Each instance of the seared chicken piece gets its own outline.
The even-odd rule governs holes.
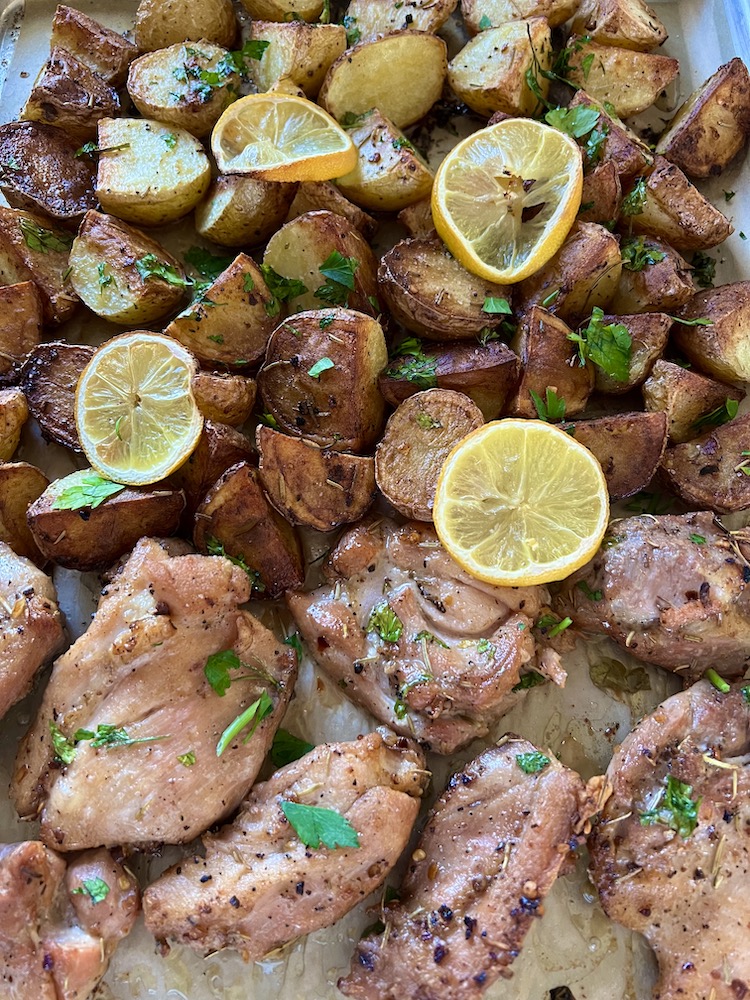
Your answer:
[[[581,777],[524,740],[511,736],[485,751],[450,779],[447,790],[434,806],[400,889],[400,900],[383,904],[384,932],[371,933],[359,942],[349,975],[337,984],[344,994],[362,1000],[475,1000],[507,970],[519,952],[533,919],[542,917],[544,900],[585,821],[593,811]]]
[[[66,642],[61,615],[58,608],[56,591],[52,581],[29,560],[16,554],[9,545],[0,541],[0,718],[29,691],[37,670],[61,650]]]
[[[118,941],[131,931],[139,909],[139,891],[135,879],[104,849],[87,852],[69,862],[39,842],[28,842],[0,846],[0,992],[4,1000],[86,1000],[103,977]]]
[[[729,676],[740,676],[750,660],[750,547],[737,542],[708,512],[680,515],[640,516],[613,521],[593,562],[565,581],[559,604],[560,612],[572,616],[576,628],[606,633],[636,657],[695,678],[711,666]]]
[[[422,754],[414,744],[383,729],[352,742],[322,745],[275,773],[269,780],[254,787],[233,823],[204,838],[205,857],[195,856],[170,869],[144,892],[144,911],[148,929],[159,938],[171,938],[200,950],[238,948],[248,960],[254,960],[302,935],[334,923],[381,884],[407,844],[429,775]],[[288,802],[334,811],[346,819],[355,832],[360,846],[326,847],[325,836],[319,845],[301,839],[281,809]]]
[[[71,851],[99,845],[177,843],[189,841],[236,808],[256,776],[290,696],[296,672],[296,654],[250,615],[237,609],[250,596],[249,576],[225,559],[194,554],[172,556],[155,540],[142,539],[118,574],[104,590],[95,617],[86,633],[57,661],[36,720],[19,747],[12,792],[20,816],[41,818],[41,840],[58,850]],[[226,672],[231,684],[221,696],[203,673],[210,655],[230,650],[239,669]],[[221,734],[246,710],[250,715],[218,755]]]
[[[396,731],[419,739],[439,753],[449,753],[488,732],[489,726],[502,715],[505,699],[519,679],[520,669],[534,658],[535,645],[530,628],[548,596],[545,588],[499,588],[483,584],[465,573],[443,549],[432,526],[412,523],[400,527],[387,520],[356,526],[342,537],[323,570],[330,583],[310,593],[287,593],[287,603],[310,652],[322,668],[345,689],[346,694]],[[566,677],[552,651],[548,650],[541,667],[559,683]]]
[[[606,773],[612,792],[590,841],[592,873],[605,910],[612,919],[644,935],[655,950],[659,965],[659,979],[653,995],[658,1000],[735,1000],[750,994],[750,882],[750,687],[735,686],[730,693],[722,693],[705,680],[672,697],[641,722],[617,750]]]

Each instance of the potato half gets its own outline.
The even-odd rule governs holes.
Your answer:
[[[297,184],[271,181],[240,175],[219,175],[213,182],[205,199],[195,209],[195,224],[197,232],[203,237],[223,246],[234,247],[255,247],[266,241],[280,226],[284,221],[297,189]]]
[[[112,87],[120,87],[125,81],[129,64],[139,54],[136,46],[120,34],[96,21],[79,10],[60,4],[56,8],[52,24],[50,43],[51,49],[60,48],[70,53]]]
[[[738,383],[750,381],[750,293],[750,281],[723,285],[697,293],[680,311],[680,316],[686,320],[703,319],[708,320],[708,325],[687,326],[675,323],[672,334],[675,344],[698,369],[723,381]]]
[[[666,29],[653,9],[642,0],[583,0],[572,22],[572,31],[577,35],[590,37],[593,41],[603,44],[641,51],[647,51],[664,43],[668,37]]]
[[[319,182],[303,182],[299,184],[289,209],[286,222],[310,212],[319,211],[329,211],[344,217],[358,230],[367,241],[371,240],[377,230],[378,224],[376,220],[357,205],[347,199],[341,192],[335,183],[327,181]]]
[[[666,360],[657,360],[649,377],[642,386],[642,391],[645,407],[648,412],[664,411],[668,420],[668,433],[670,442],[677,444],[692,440],[700,434],[700,418],[725,405],[727,400],[741,401],[745,395],[744,391],[707,377]]]
[[[281,80],[286,80],[301,88],[307,97],[313,98],[317,96],[329,67],[347,48],[346,30],[342,24],[308,24],[304,21],[292,21],[283,23],[253,19],[250,28],[250,38],[255,41],[267,42],[268,46],[260,59],[251,59],[248,63],[250,78],[260,92],[268,91]]]
[[[676,77],[679,70],[678,60],[664,55],[637,51],[613,45],[602,45],[582,37],[573,36],[568,42],[569,53],[567,77],[575,87],[585,87],[587,92],[599,102],[610,102],[619,118],[626,118],[637,114],[649,108]]]
[[[136,13],[135,24],[135,41],[141,52],[154,51],[188,40],[197,41],[205,39],[229,49],[236,39],[238,27],[232,0],[144,0],[140,0]]]
[[[750,476],[743,470],[750,469],[750,461],[747,455],[750,438],[750,414],[745,414],[698,438],[668,449],[662,462],[663,473],[669,485],[688,506],[703,510],[712,510],[718,513],[733,513],[750,508]]]
[[[44,493],[49,484],[47,477],[36,467],[24,462],[0,464],[0,541],[7,543],[17,554],[31,559],[41,566],[48,560],[40,552],[27,521],[28,508]]]
[[[486,29],[488,21],[491,27],[514,21],[535,17],[544,17],[551,28],[558,27],[574,15],[580,0],[461,0],[461,10],[468,31],[472,35]]]
[[[0,314],[3,318],[0,328],[0,375],[8,372],[40,343],[43,315],[42,297],[34,281],[24,281],[13,284],[0,286]]]
[[[64,342],[42,343],[29,354],[21,369],[20,382],[26,396],[32,414],[37,421],[45,439],[53,441],[80,453],[81,448],[77,432],[74,413],[75,393],[79,377],[93,356],[95,349],[87,345],[75,345]]]

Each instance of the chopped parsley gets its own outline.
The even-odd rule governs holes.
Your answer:
[[[333,306],[344,306],[348,304],[349,293],[354,290],[354,276],[360,262],[352,257],[345,257],[335,249],[318,268],[327,281],[314,292],[315,297]]]
[[[434,388],[437,384],[437,358],[426,354],[420,340],[415,337],[410,337],[402,341],[393,353],[393,358],[401,358],[396,363],[392,362],[384,374],[389,378],[396,379],[403,379],[410,382],[420,389]]]
[[[298,659],[300,662],[304,655],[304,650],[299,632],[296,631],[286,636],[283,641],[284,644],[294,649]]]
[[[420,410],[417,412],[415,417],[416,421],[420,427],[426,430],[440,428],[443,426],[440,421],[434,418],[426,412]]]
[[[72,890],[72,894],[88,895],[94,905],[103,902],[107,897],[110,891],[110,887],[105,881],[97,877],[92,879],[83,879],[82,885]]]
[[[179,763],[186,767],[190,767],[196,764],[196,756],[194,751],[190,751],[183,754],[178,755],[177,759]]]
[[[215,255],[204,248],[197,246],[193,246],[183,254],[185,261],[194,267],[201,276],[213,282],[230,266],[235,257]]]
[[[542,299],[541,304],[542,307],[547,308],[556,302],[560,294],[561,289],[555,289]]]
[[[511,306],[505,298],[499,297],[486,296],[482,307],[482,311],[489,314],[494,314],[511,315],[512,311]]]
[[[724,424],[736,417],[739,407],[739,402],[728,397],[723,404],[710,412],[699,418],[692,425],[693,429],[698,430],[716,427]]]
[[[76,476],[78,481],[63,489],[55,498],[52,504],[52,509],[78,510],[84,508],[95,509],[110,497],[124,490],[126,486],[110,481],[91,471],[91,473],[81,477]]]
[[[622,216],[630,217],[642,214],[646,201],[647,193],[645,177],[640,177],[636,182],[634,186],[629,193],[623,200],[620,211]]]
[[[697,814],[701,799],[692,800],[692,786],[682,782],[675,778],[670,773],[667,777],[665,787],[661,790],[656,805],[652,808],[640,814],[640,821],[643,826],[659,823],[667,826],[678,833],[684,839],[688,838],[697,826]]]
[[[545,391],[545,399],[543,400],[533,389],[529,389],[529,393],[539,418],[546,422],[556,421],[565,419],[566,405],[565,400],[557,396],[556,392],[548,386]]]
[[[367,632],[375,632],[385,641],[391,643],[397,642],[403,634],[404,624],[387,602],[383,601],[374,607],[369,616],[366,628]]]
[[[589,584],[585,580],[581,580],[577,584],[578,589],[583,593],[586,598],[597,603],[603,599],[603,593],[600,589],[592,590]]]
[[[358,835],[347,819],[335,810],[288,801],[283,801],[281,805],[281,810],[303,844],[314,849],[318,848],[322,845],[327,848],[348,847],[356,848],[360,846]]]
[[[26,244],[31,250],[46,254],[52,252],[66,252],[71,249],[74,238],[72,234],[57,232],[41,227],[29,219],[21,218],[19,222],[20,230]]]
[[[404,136],[400,136],[392,141],[393,148],[397,151],[404,149],[411,151],[415,150],[414,144]]]
[[[320,359],[312,365],[307,374],[315,379],[319,379],[322,373],[335,367],[334,362],[327,356]]]
[[[309,752],[314,749],[314,745],[299,738],[282,728],[275,733],[270,753],[273,764],[278,768],[282,767],[299,759]]]
[[[246,562],[242,556],[235,556],[228,554],[223,544],[218,539],[213,536],[208,536],[206,540],[206,550],[209,555],[220,556],[229,560],[232,564],[237,566],[245,572],[249,577],[254,591],[261,592],[265,591],[265,585],[261,579],[259,571],[252,569]]]
[[[223,697],[231,685],[236,681],[247,679],[262,680],[276,687],[277,682],[265,668],[245,662],[232,649],[226,649],[210,655],[207,659],[204,669],[204,674],[208,683],[217,695]],[[246,669],[247,673],[232,676],[232,672]]]
[[[696,544],[706,544],[706,537],[696,533],[691,533],[689,536],[690,541]]]
[[[512,692],[517,692],[535,687],[546,683],[547,679],[541,674],[532,671],[522,676],[521,677],[518,683],[511,688]]]
[[[108,266],[105,262],[102,262],[97,265],[97,271],[98,281],[100,289],[100,293],[103,293],[104,288],[108,286],[114,282],[114,278],[112,274],[107,274],[106,270]]]
[[[483,31],[488,29],[492,27],[492,23],[490,18],[484,13],[479,20],[478,25],[479,31]]]
[[[261,264],[260,269],[268,289],[273,299],[265,305],[266,313],[272,317],[278,315],[281,303],[287,303],[292,299],[304,294],[308,291],[307,286],[299,279],[287,278],[279,274],[269,264]]]
[[[559,107],[548,111],[545,116],[546,123],[574,138],[582,138],[590,133],[598,123],[600,113],[595,107],[580,105],[569,109]]]
[[[80,158],[84,156],[91,156],[98,154],[130,148],[130,143],[126,142],[112,146],[106,147],[99,147],[96,142],[90,141],[81,146],[74,154],[74,158]]]
[[[178,141],[178,136],[174,133],[163,133],[161,137],[168,149],[173,149],[176,145]]]
[[[447,649],[450,648],[448,644],[429,631],[423,630],[415,635],[413,641],[415,642],[426,641],[440,646]]]
[[[245,744],[251,739],[260,723],[273,711],[274,705],[266,690],[264,690],[258,699],[249,706],[246,710],[236,717],[224,731],[217,744],[216,754],[219,758],[231,743],[245,729],[249,727],[248,731],[243,740]]]
[[[698,250],[692,257],[691,265],[693,278],[700,288],[709,288],[714,287],[715,274],[716,270],[716,260],[708,254]]]
[[[549,638],[553,638],[560,634],[572,625],[572,618],[566,617],[561,620],[551,613],[546,613],[537,620],[534,627],[540,630]]]
[[[579,359],[582,366],[589,359],[608,375],[620,382],[627,382],[629,376],[632,346],[632,338],[626,326],[621,323],[603,324],[604,313],[601,308],[595,306],[587,328],[568,334],[568,338],[578,344]]]
[[[524,773],[529,774],[539,773],[547,767],[550,763],[550,758],[538,751],[528,753],[524,753],[516,755],[516,762],[519,767]]]
[[[647,266],[662,262],[667,257],[665,253],[647,245],[643,236],[624,240],[621,246],[621,255],[624,269],[637,272],[642,270]]]
[[[361,39],[361,31],[356,25],[357,18],[350,15],[345,15],[342,20],[342,23],[346,31],[346,35],[347,47],[350,48],[356,45]]]
[[[161,280],[172,286],[185,288],[193,284],[191,280],[180,274],[174,266],[161,260],[152,252],[134,262],[138,273],[143,281],[156,278]]]

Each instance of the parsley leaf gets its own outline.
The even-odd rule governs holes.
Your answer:
[[[712,411],[697,419],[692,425],[693,429],[697,430],[716,427],[724,424],[736,417],[739,406],[738,400],[727,398],[723,404]]]
[[[609,126],[606,122],[602,122],[598,127],[593,130],[588,137],[584,150],[585,155],[590,165],[596,165],[602,158],[604,151],[604,144],[609,134],[610,130]]]
[[[106,271],[108,265],[104,262],[100,262],[97,266],[98,284],[99,282],[100,292],[103,292],[104,288],[113,283],[115,279],[112,274],[107,274]]]
[[[550,758],[538,751],[520,754],[516,755],[516,763],[523,772],[527,774],[531,774],[540,772],[546,768],[550,763]]]
[[[85,730],[78,730],[74,736],[74,740],[78,741],[85,740],[90,740],[90,744],[94,749],[120,747],[159,741],[171,738],[166,735],[133,738],[129,736],[125,728],[110,724],[99,724],[95,734]]]
[[[565,400],[557,396],[554,390],[547,386],[545,393],[545,401],[533,390],[529,388],[529,393],[539,418],[546,422],[561,420],[565,418],[566,405]]]
[[[138,273],[143,281],[153,278],[157,278],[173,286],[186,288],[194,283],[190,280],[179,274],[174,266],[161,260],[152,252],[134,262]]]
[[[666,253],[646,245],[644,236],[624,240],[621,246],[621,255],[624,268],[636,272],[643,270],[648,265],[652,265],[660,262],[666,258]]]
[[[193,266],[198,273],[203,277],[213,281],[217,279],[221,273],[229,267],[233,261],[235,257],[215,255],[204,248],[197,246],[193,246],[183,254],[185,261]]]
[[[234,719],[221,735],[216,748],[216,754],[219,758],[231,743],[246,727],[250,727],[242,743],[248,743],[260,723],[273,711],[274,705],[266,690],[264,690],[258,699],[254,702],[243,712]]]
[[[714,287],[714,283],[716,267],[716,260],[708,254],[701,251],[697,251],[692,258],[691,264],[693,277],[699,287],[706,288]]]
[[[479,20],[478,25],[479,31],[483,31],[488,29],[492,27],[492,23],[491,20],[487,14],[483,14]]]
[[[394,379],[403,379],[412,383],[420,389],[434,388],[437,384],[437,358],[425,354],[421,341],[415,337],[410,337],[402,341],[393,353],[393,358],[403,358],[395,364],[391,363],[385,372],[386,377]]]
[[[178,755],[177,759],[179,763],[186,767],[190,767],[196,764],[196,756],[194,751],[190,751],[183,754]]]
[[[301,661],[304,655],[304,650],[301,639],[300,633],[295,631],[286,636],[283,641],[284,644],[290,646],[296,653],[298,661]]]
[[[76,754],[76,750],[74,742],[65,737],[60,729],[53,720],[49,720],[49,726],[55,758],[65,764],[71,764],[75,758]]]
[[[494,314],[511,315],[512,311],[511,307],[506,298],[486,296],[482,307],[482,311],[489,314]]]
[[[82,476],[79,472],[64,478],[76,480],[64,489],[53,499],[52,509],[76,510],[88,507],[93,510],[99,506],[110,497],[124,490],[125,486],[106,479],[93,472]]]
[[[357,44],[361,38],[361,31],[356,25],[357,18],[351,15],[345,15],[342,20],[342,23],[346,31],[347,48],[350,48]]]
[[[354,275],[359,265],[359,261],[352,257],[345,257],[335,249],[320,266],[319,269],[326,279],[325,284],[320,286],[314,293],[315,297],[332,305],[347,305],[349,292],[354,290]]]
[[[403,623],[385,600],[375,606],[370,613],[366,628],[367,632],[375,631],[384,641],[394,643],[398,641],[403,633]]]
[[[647,193],[646,188],[646,179],[643,177],[639,177],[634,186],[627,196],[623,199],[620,211],[622,216],[630,217],[641,214],[645,206]]]
[[[340,847],[360,847],[357,833],[345,817],[336,811],[327,808],[286,801],[281,803],[282,811],[304,846],[316,849],[322,844],[329,849]]]
[[[314,745],[299,738],[282,728],[275,733],[270,753],[273,764],[278,768],[282,767],[302,757],[309,752],[314,749]]]
[[[586,598],[595,602],[600,602],[603,598],[603,593],[600,589],[592,590],[589,584],[584,580],[582,580],[577,583],[578,590],[579,588]]]
[[[572,108],[554,108],[546,113],[545,120],[548,124],[574,138],[581,138],[589,134],[597,124],[599,117],[598,109],[583,104]]]
[[[671,774],[667,776],[665,788],[661,791],[658,802],[652,809],[640,814],[640,821],[643,826],[659,823],[667,826],[685,839],[691,835],[697,825],[697,814],[701,799],[692,800],[692,786],[682,782],[675,778]]]
[[[237,566],[245,572],[250,579],[252,585],[252,589],[260,593],[265,591],[265,585],[261,579],[259,571],[252,569],[241,556],[234,556],[227,553],[224,546],[218,539],[213,536],[208,536],[206,540],[206,550],[209,555],[221,556],[229,560],[232,564]]]
[[[162,139],[167,147],[167,148],[171,150],[177,145],[178,139],[177,135],[174,133],[162,133]]]
[[[689,536],[690,541],[696,544],[705,544],[706,540],[705,536],[695,533],[691,533]]]
[[[276,316],[280,311],[280,303],[286,303],[292,299],[304,294],[308,291],[307,286],[300,280],[287,278],[279,274],[269,264],[261,264],[260,269],[268,289],[272,296],[272,300],[266,304],[266,311],[269,316]]]
[[[31,250],[46,254],[52,252],[66,252],[71,249],[74,237],[72,234],[57,232],[41,227],[29,219],[21,218],[19,222],[19,228],[26,244]]]
[[[108,147],[99,147],[96,142],[91,141],[86,143],[74,152],[74,158],[80,158],[84,156],[92,156],[98,154],[130,148],[130,142],[123,143]]]
[[[97,877],[92,879],[84,879],[81,886],[72,890],[72,894],[88,895],[92,902],[96,904],[103,902],[107,897],[110,891],[110,887],[105,881]]]
[[[627,327],[620,323],[603,324],[604,313],[600,307],[595,307],[588,325],[585,329],[568,334],[568,338],[578,344],[579,356],[582,366],[588,358],[611,377],[620,382],[626,382],[629,376],[632,344],[632,339]]]
[[[223,697],[233,682],[245,679],[261,679],[265,682],[276,686],[276,682],[268,671],[261,667],[245,662],[232,649],[226,649],[210,655],[207,659],[204,669],[204,674],[209,684],[217,695]],[[232,671],[244,670],[249,672],[235,676],[230,676]]]
[[[323,357],[313,364],[311,368],[308,371],[308,375],[319,380],[321,374],[326,371],[334,368],[335,366],[334,362],[328,357]]]
[[[425,641],[433,643],[447,649],[450,648],[448,644],[432,633],[426,630],[422,630],[414,636],[413,642],[418,642]]]
[[[511,688],[512,692],[516,692],[529,689],[536,686],[541,685],[547,682],[547,679],[541,674],[531,671],[521,677],[518,683]]]

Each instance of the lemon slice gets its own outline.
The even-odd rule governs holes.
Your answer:
[[[437,534],[452,557],[468,572],[482,581],[501,586],[525,586],[563,579],[594,556],[606,529],[609,515],[608,491],[601,466],[592,453],[569,435],[544,421],[509,419],[487,423],[464,438],[449,455],[444,464],[437,485],[433,514]]]
[[[514,118],[505,120],[473,134],[454,147],[437,171],[432,194],[432,213],[436,230],[455,257],[470,271],[490,281],[501,283],[517,282],[539,270],[559,249],[575,220],[580,207],[583,177],[581,150],[573,139],[555,129],[531,119]]]
[[[275,92],[248,95],[231,104],[221,116],[212,133],[211,147],[219,169],[223,173],[250,173],[262,179],[281,181],[322,181],[342,176],[353,170],[357,162],[357,152],[350,137],[327,112],[311,101],[294,95]]]
[[[80,376],[75,395],[75,419],[81,446],[91,466],[101,475],[118,483],[130,485],[150,484],[166,477],[187,459],[198,443],[203,422],[191,389],[191,380],[198,367],[194,357],[177,341],[162,335],[137,331],[114,337],[97,350]]]

